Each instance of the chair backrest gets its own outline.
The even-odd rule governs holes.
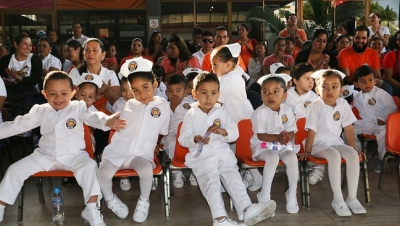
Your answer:
[[[94,147],[92,142],[91,133],[89,126],[88,126],[84,124],[83,126],[84,128],[84,138],[86,147],[85,149],[88,153],[91,158],[94,159]]]
[[[400,113],[393,113],[388,116],[386,123],[386,147],[388,151],[393,152],[400,154],[400,138],[399,140],[400,134],[400,129],[399,131],[400,125]]]
[[[305,129],[305,125],[306,119],[304,118],[299,118],[296,122],[297,130],[298,130],[296,134],[295,135],[295,144],[296,144],[300,145],[300,149],[299,153],[300,153],[304,152],[304,148],[302,144],[303,140],[305,139],[307,135],[307,131]]]
[[[236,142],[236,156],[239,160],[248,159],[252,159],[252,154],[250,146],[250,140],[253,135],[251,119],[245,119],[240,121],[239,120],[238,127],[239,133],[239,137]]]
[[[352,111],[354,115],[357,119],[357,120],[361,120],[361,118],[359,114],[359,112],[357,108],[353,106],[352,109]]]
[[[397,96],[392,96],[393,99],[397,107],[397,112],[400,112],[400,98]]]
[[[189,149],[181,146],[178,140],[178,139],[180,135],[180,131],[182,126],[182,121],[180,124],[179,122],[177,133],[175,146],[175,150],[174,154],[173,161],[181,162],[185,162],[185,157],[188,152],[189,154]]]

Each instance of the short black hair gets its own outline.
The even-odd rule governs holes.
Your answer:
[[[165,71],[163,67],[164,66],[158,65],[153,65],[152,70],[153,74],[155,75],[157,80],[160,81],[165,77]]]
[[[291,69],[290,68],[285,66],[282,66],[278,68],[277,69],[275,72],[275,74],[282,73],[285,71],[291,71]]]
[[[339,79],[341,87],[343,87],[344,83],[343,85],[343,80],[341,75],[335,71],[333,70],[328,70],[326,71],[316,78],[316,81],[315,82],[317,87],[319,85],[322,78],[331,77],[337,77]]]
[[[167,84],[169,85],[182,84],[185,88],[186,86],[186,82],[184,78],[185,77],[183,77],[180,75],[174,74],[176,75],[172,75],[169,79]]]
[[[366,65],[363,65],[359,67],[355,70],[354,75],[354,79],[357,83],[359,79],[361,77],[367,76],[371,74],[374,75],[374,71],[373,70],[370,66]]]
[[[194,80],[194,84],[193,89],[196,90],[198,89],[200,85],[206,82],[215,82],[218,86],[218,90],[219,92],[220,86],[219,80],[216,74],[212,72],[202,72],[198,74]]]
[[[206,32],[205,30],[202,34],[202,37],[209,36],[213,36],[215,35],[211,32],[206,30]]]
[[[294,37],[290,36],[289,36],[285,38],[286,43],[288,41],[292,42],[293,46],[295,44],[295,40]]]
[[[201,27],[197,26],[193,28],[192,35],[199,34],[201,35],[203,33],[203,29]]]
[[[77,21],[74,21],[71,26],[74,26],[75,24],[79,24],[81,28],[83,28],[81,23]]]
[[[191,81],[194,80],[199,73],[195,72],[190,72],[192,73],[188,73],[185,78],[186,82],[186,84]]]
[[[137,73],[132,73],[128,75],[128,80],[130,85],[131,85],[133,80],[137,78],[140,78],[149,82],[154,83],[155,80],[154,75],[152,72],[135,72]]]
[[[285,93],[286,91],[287,93],[287,85],[285,81],[282,77],[276,76],[272,76],[266,79],[262,82],[261,88],[262,90],[262,88],[266,83],[271,82],[276,82],[280,84],[281,88],[283,88]]]
[[[314,72],[313,66],[309,64],[304,62],[303,62],[296,64],[291,71],[290,75],[293,79],[297,79],[297,80],[301,78],[305,73],[310,72]]]
[[[215,30],[215,34],[216,33],[219,31],[224,31],[228,32],[228,29],[226,27],[222,26],[218,26]]]
[[[367,33],[367,37],[371,36],[370,35],[370,31],[367,26],[363,25],[361,25],[357,27],[356,26],[355,33],[358,31],[366,31]]]
[[[297,15],[293,13],[291,13],[287,16],[286,20],[287,18],[287,22],[291,16],[296,16],[297,19]]]
[[[63,71],[51,71],[45,76],[43,84],[43,89],[45,90],[48,82],[54,80],[66,80],[68,81],[70,85],[71,91],[74,89],[74,86],[71,78],[68,73],[67,73]]]
[[[120,85],[122,85],[122,83],[127,82],[128,82],[128,78],[124,76],[122,76],[122,78],[120,80]]]

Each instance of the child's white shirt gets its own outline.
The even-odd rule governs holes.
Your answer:
[[[61,62],[58,58],[54,56],[50,53],[43,59],[42,58],[42,63],[43,69],[47,70],[48,71],[51,67],[58,68],[56,69],[61,70],[62,66]]]
[[[230,118],[230,115],[226,109],[217,104],[212,108],[208,114],[203,112],[199,107],[198,101],[192,104],[192,108],[188,111],[183,121],[183,122],[178,140],[181,145],[188,148],[190,152],[185,156],[185,165],[190,168],[209,167],[214,168],[218,168],[218,163],[221,159],[223,161],[228,165],[235,165],[237,162],[235,155],[230,148],[228,143],[236,141],[239,135],[237,124]],[[194,157],[197,152],[199,144],[194,142],[194,137],[198,135],[203,136],[206,134],[208,128],[213,125],[218,125],[227,131],[228,135],[225,137],[221,135],[212,133],[209,137],[210,137],[209,143],[204,145],[202,152],[198,157]]]
[[[90,105],[92,106],[89,106],[88,110],[90,110],[92,112],[98,112],[98,111],[94,105]]]
[[[311,90],[306,93],[302,95],[297,95],[299,94],[295,91],[295,87],[291,87],[287,92],[287,98],[285,102],[285,104],[289,106],[292,109],[296,119],[303,118],[306,116],[306,110],[309,105],[317,99],[318,99],[318,95],[312,91]]]
[[[64,165],[72,167],[77,158],[82,154],[88,154],[83,150],[85,149],[84,132],[83,124],[103,130],[111,129],[104,124],[110,117],[103,113],[99,112],[95,113],[88,110],[85,101],[71,101],[68,106],[61,110],[57,111],[48,104],[34,105],[31,109],[28,114],[16,117],[14,121],[0,123],[0,139],[19,134],[40,126],[40,131],[42,136],[36,149],[32,155],[39,164],[47,170],[52,168],[55,160]]]
[[[155,167],[154,158],[154,150],[157,144],[159,134],[165,135],[168,134],[168,130],[170,118],[170,108],[168,103],[165,99],[155,96],[153,101],[145,105],[135,99],[130,99],[121,113],[120,118],[126,120],[126,128],[116,131],[112,138],[111,142],[104,150],[102,158],[108,160],[113,164],[118,167],[120,166],[130,158],[133,156],[143,157],[153,163],[153,168]]]
[[[283,131],[292,132],[297,132],[296,121],[292,109],[288,106],[281,103],[279,112],[273,111],[268,107],[264,104],[260,105],[253,113],[251,117],[253,135],[250,141],[251,150],[253,159],[262,152],[266,148],[261,148],[261,144],[263,141],[259,140],[256,133],[269,134],[279,134]],[[296,153],[299,151],[300,147],[297,145],[293,151]]]
[[[123,97],[121,97],[116,101],[115,101],[113,106],[112,107],[112,111],[113,113],[118,112],[122,112],[125,107],[125,106],[127,102]]]
[[[167,89],[166,85],[162,82],[160,82],[160,84],[155,91],[155,94],[153,95],[158,96],[164,98],[166,100],[168,100],[168,98],[166,94],[166,89]]]
[[[360,92],[354,95],[354,99],[353,104],[357,109],[362,120],[360,121],[376,124],[378,127],[377,118],[385,122],[389,114],[396,112],[397,108],[393,99],[392,96],[385,91],[375,86],[370,92],[366,93]],[[356,123],[357,124],[358,120]]]
[[[111,86],[120,86],[119,81],[114,71],[108,69],[102,66],[99,74],[98,75],[106,85],[107,84],[110,82]],[[77,68],[73,68],[70,72],[69,74],[72,80],[74,85],[77,86],[79,85],[80,78],[81,74],[79,72]],[[88,73],[90,73],[89,70]]]
[[[222,103],[229,113],[232,120],[237,123],[241,120],[250,118],[253,111],[254,111],[252,106],[250,102],[247,98],[245,87],[245,83],[243,79],[241,74],[235,70],[227,73],[219,77],[220,85],[220,94],[218,102]]]
[[[334,107],[325,104],[321,98],[319,98],[311,104],[306,111],[306,121],[305,128],[306,130],[311,129],[316,132],[312,148],[311,154],[313,155],[320,151],[325,149],[331,146],[338,145],[343,145],[344,143],[340,136],[343,128],[352,124],[357,120],[352,111],[350,106],[345,99],[339,97],[336,101],[336,106]],[[303,141],[303,145],[306,143]]]

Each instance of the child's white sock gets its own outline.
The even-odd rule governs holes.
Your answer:
[[[92,210],[97,208],[97,203],[88,203],[87,202],[86,207],[88,210]]]
[[[2,205],[0,205],[0,224],[3,220],[5,209],[6,206]]]

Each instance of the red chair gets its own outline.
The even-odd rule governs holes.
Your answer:
[[[169,190],[168,181],[169,181],[168,174],[164,172],[163,168],[159,162],[157,157],[155,155],[154,157],[154,162],[156,166],[153,170],[153,174],[154,176],[158,176],[163,178],[163,189],[164,187],[162,194],[164,201],[163,199],[165,206],[165,217],[169,219],[169,213],[170,209],[169,202],[170,197],[168,188]],[[114,177],[120,178],[123,177],[134,177],[138,176],[137,172],[135,170],[131,169],[125,169],[123,170],[119,170],[115,173]],[[110,143],[113,135],[114,135],[115,131],[116,130],[111,130],[110,133],[108,143]]]
[[[310,200],[309,187],[308,178],[309,178],[307,161],[300,161],[300,180],[302,201],[302,205],[308,207],[310,206]],[[304,151],[303,144],[302,146],[302,141],[305,140],[307,133],[304,129],[305,127],[305,118],[301,118],[296,121],[296,125],[298,130],[296,134],[295,135],[295,144],[300,145],[300,149],[299,153],[303,153]]]
[[[54,171],[43,171],[36,173],[30,177],[32,177],[38,178],[37,179],[38,198],[42,205],[43,204],[46,203],[45,202],[42,185],[42,178],[45,177],[51,178],[54,177],[74,177],[74,173],[70,171],[56,170]],[[93,160],[94,158],[94,152],[91,138],[90,133],[90,128],[86,125],[84,125],[84,136],[86,148],[85,149],[86,151]],[[18,196],[18,222],[22,222],[23,218],[23,204],[24,190],[24,186],[23,186]]]
[[[383,179],[386,171],[386,167],[388,158],[393,157],[394,157],[396,164],[397,175],[399,191],[400,194],[400,169],[399,165],[400,147],[400,138],[399,140],[400,132],[399,128],[400,126],[400,113],[395,113],[388,116],[386,123],[386,152],[383,159],[382,167],[379,179],[378,188],[380,190],[382,190],[383,184]]]
[[[305,189],[304,197],[308,208],[311,206],[310,195],[308,172],[308,165],[306,161],[303,161],[302,165],[303,169],[300,171],[305,174],[303,180],[300,182],[304,183],[301,187]],[[367,167],[366,161],[364,160],[363,156],[359,155],[359,160],[361,164],[361,168],[363,172],[363,176],[365,195],[366,203],[369,204],[370,202],[370,196],[368,176]],[[298,134],[295,138],[300,141],[301,146],[302,144],[300,140],[307,137],[306,136],[307,132],[305,130],[305,118],[302,118],[297,120],[297,124]],[[312,156],[311,156],[306,160],[313,163],[318,164],[322,164],[327,165],[328,163],[326,159],[316,158]],[[345,177],[343,177],[342,188],[344,187],[345,181]],[[345,163],[345,161],[342,157],[341,163]],[[300,151],[304,151],[304,147],[302,147]]]

